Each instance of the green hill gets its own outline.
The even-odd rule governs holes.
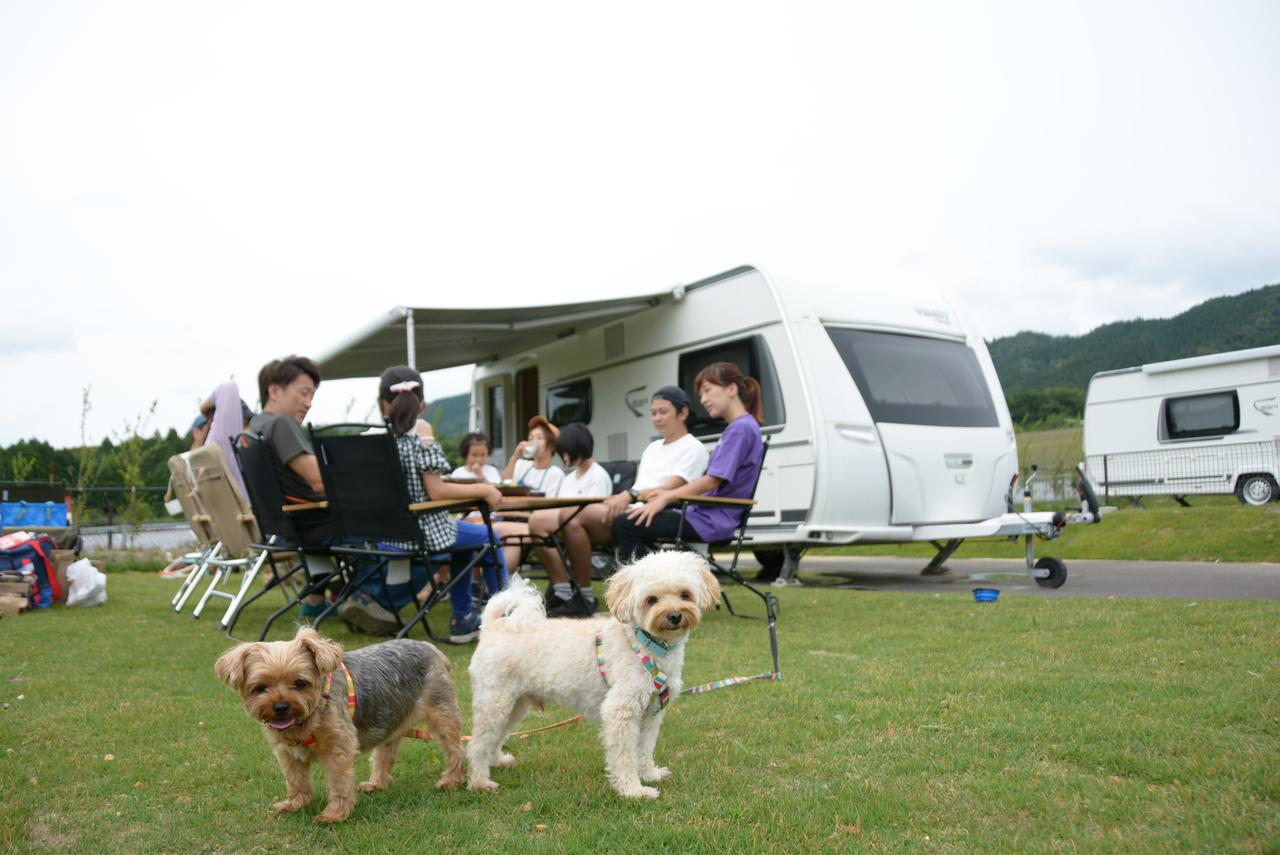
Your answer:
[[[1153,362],[1270,345],[1280,344],[1280,284],[1273,284],[1236,295],[1213,298],[1169,319],[1135,320],[1107,324],[1081,336],[1053,336],[1028,331],[990,341],[988,347],[1006,395],[1025,390],[1064,387],[1084,389],[1095,372]]]
[[[470,393],[463,393],[449,397],[440,398],[429,403],[426,417],[433,425],[438,434],[445,437],[460,437],[469,430],[468,409],[470,401]]]

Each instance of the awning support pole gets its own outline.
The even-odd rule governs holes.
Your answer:
[[[406,308],[405,311],[407,356],[406,364],[411,368],[416,368],[415,359],[416,348],[415,343],[414,312],[413,308]]]

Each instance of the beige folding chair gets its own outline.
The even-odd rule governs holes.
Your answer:
[[[212,578],[192,613],[193,617],[199,617],[211,597],[219,597],[230,601],[219,626],[225,627],[252,587],[267,558],[265,550],[254,549],[253,544],[261,542],[261,536],[250,506],[236,487],[220,449],[212,443],[190,452],[188,458],[194,477],[198,502],[210,519],[221,548],[220,553],[208,559],[207,564],[212,573]],[[238,590],[223,589],[236,569],[244,571]]]
[[[197,549],[179,557],[170,567],[185,562],[189,568],[171,602],[175,612],[180,612],[208,568],[209,560],[220,556],[223,548],[213,529],[212,518],[203,508],[196,490],[195,475],[188,461],[189,453],[171,456],[168,462],[170,474],[169,493],[177,500],[197,542]]]

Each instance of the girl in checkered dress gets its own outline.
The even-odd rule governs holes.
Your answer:
[[[430,424],[418,419],[426,407],[421,376],[414,368],[397,366],[383,371],[379,386],[379,400],[383,417],[391,423],[411,502],[449,499],[475,499],[485,501],[493,511],[501,507],[501,491],[487,483],[464,484],[448,483],[442,479],[453,470],[431,432]],[[485,525],[453,520],[446,511],[417,514],[427,551],[435,553],[470,548],[470,552],[454,552],[449,571],[456,575],[471,559],[475,549],[489,541],[490,534]],[[450,626],[450,640],[458,644],[473,640],[479,633],[479,617],[472,605],[472,586],[464,580],[449,591],[453,614]],[[486,582],[492,592],[506,587],[507,577],[500,549],[488,551],[484,561]],[[408,549],[416,549],[416,544],[395,544]]]

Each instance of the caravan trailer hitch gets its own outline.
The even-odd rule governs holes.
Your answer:
[[[1050,531],[1038,533],[1047,539],[1055,539],[1068,524],[1095,524],[1101,522],[1101,514],[1096,495],[1087,477],[1083,462],[1076,466],[1078,478],[1076,485],[1077,494],[1081,501],[1080,512],[1068,513],[1056,512],[1052,518]],[[1056,557],[1044,556],[1037,560],[1034,555],[1033,538],[1035,533],[1029,531],[1023,536],[1026,552],[1026,563],[1029,575],[1042,587],[1059,588],[1065,583],[1067,576],[1066,564]],[[1033,464],[1031,476],[1025,481],[1023,499],[1023,514],[1031,514],[1033,510],[1031,484],[1035,479],[1038,467]]]

